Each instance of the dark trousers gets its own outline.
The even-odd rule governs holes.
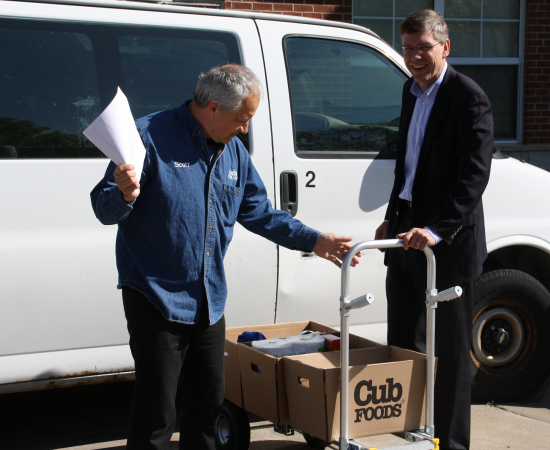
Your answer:
[[[183,407],[180,430],[180,449],[197,450],[215,450],[215,426],[224,398],[224,377],[223,362],[225,334],[225,322],[224,317],[210,327],[206,300],[202,301],[199,323],[192,325],[181,324],[165,320],[158,309],[139,292],[124,286],[122,292],[124,307],[130,339],[130,347],[135,363],[136,385],[132,400],[127,449],[168,449],[176,419],[176,394],[179,380],[183,391]]]
[[[435,437],[440,439],[440,449],[445,450],[456,449],[469,450],[470,442],[471,385],[470,362],[473,293],[473,281],[461,285],[463,292],[462,296],[451,301],[438,303],[436,313],[435,354],[438,359],[435,392],[434,418],[435,422]],[[426,259],[424,253],[413,249],[388,249],[388,269],[386,283],[388,306],[388,344],[424,353],[426,349],[425,341],[426,335]],[[412,226],[412,212],[405,202],[400,202],[398,233],[410,230]],[[453,286],[435,286],[439,291]]]

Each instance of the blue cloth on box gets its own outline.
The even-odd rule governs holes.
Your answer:
[[[238,338],[238,342],[241,343],[255,341],[261,340],[265,340],[266,339],[264,335],[262,333],[258,332],[250,332],[246,331],[239,335]]]

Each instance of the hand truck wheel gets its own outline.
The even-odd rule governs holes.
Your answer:
[[[215,432],[216,450],[248,450],[250,443],[250,425],[247,412],[243,409],[224,399],[221,412],[217,423]]]

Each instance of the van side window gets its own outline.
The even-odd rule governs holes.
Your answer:
[[[296,154],[301,157],[323,156],[333,158],[375,157],[392,159],[395,155],[401,105],[402,88],[407,76],[385,56],[374,49],[362,44],[336,40],[314,38],[288,37],[284,43],[288,74],[291,91],[294,125]]]
[[[119,41],[119,48],[124,76],[125,88],[125,94],[129,99],[134,117],[141,117],[154,112],[178,106],[184,101],[191,98],[201,72],[206,72],[213,66],[230,62],[239,62],[230,57],[227,46],[219,40],[223,35],[216,33],[218,40],[196,39],[188,39],[176,37],[136,36],[120,36]]]
[[[2,20],[0,24],[0,126],[0,158],[62,158],[98,157],[102,155],[81,133],[101,111],[99,90],[91,40],[86,34],[78,32],[58,31],[34,22],[29,22],[29,27],[24,26],[26,21],[14,21]]]
[[[231,62],[238,63],[242,61],[237,39],[233,34],[225,32],[167,28],[151,28],[135,26],[114,26],[87,23],[0,19],[0,140],[0,158],[39,159],[66,158],[100,158],[105,156],[83,136],[82,132],[112,100],[119,85],[128,99],[135,119],[160,110],[174,108],[191,98],[200,74],[213,66]]]

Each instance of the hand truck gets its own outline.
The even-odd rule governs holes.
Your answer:
[[[367,306],[373,302],[372,294],[367,294],[349,301],[350,279],[350,264],[354,255],[363,250],[370,249],[382,249],[402,247],[402,239],[390,239],[388,240],[365,241],[357,244],[348,252],[342,263],[341,274],[341,289],[340,306],[341,324],[340,333],[341,343],[340,356],[341,360],[340,395],[340,429],[339,450],[376,450],[367,447],[361,442],[349,439],[348,421],[349,365],[349,316],[351,310]],[[427,261],[427,283],[426,298],[427,318],[426,341],[427,362],[426,379],[426,420],[425,429],[411,432],[406,432],[405,437],[410,443],[398,446],[386,447],[385,450],[395,449],[418,450],[439,449],[439,441],[435,438],[434,421],[435,354],[434,350],[435,336],[435,313],[438,302],[451,300],[458,297],[462,294],[462,289],[457,286],[438,293],[435,287],[436,275],[436,267],[434,254],[431,248],[427,247],[424,251]]]

